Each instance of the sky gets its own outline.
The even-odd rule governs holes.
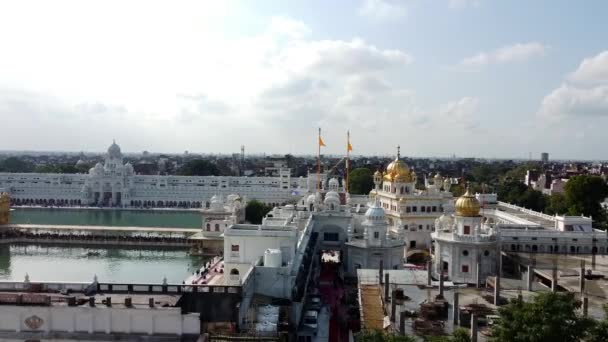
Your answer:
[[[346,132],[350,131],[354,155],[394,155],[398,144],[404,156],[519,158],[539,158],[541,152],[549,152],[552,158],[608,159],[605,140],[608,121],[608,2],[601,0],[578,1],[558,0],[450,0],[132,1],[21,1],[0,1],[0,150],[104,151],[114,138],[124,151],[220,153],[239,152],[242,144],[249,153],[316,154],[318,127],[322,128],[325,154],[345,154]]]

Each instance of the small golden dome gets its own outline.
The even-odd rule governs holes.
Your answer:
[[[409,182],[413,182],[413,177],[411,172],[408,166],[402,160],[396,159],[388,165],[384,177],[384,181]]]
[[[455,204],[456,215],[466,217],[474,217],[479,216],[480,209],[481,207],[479,202],[476,197],[471,194],[468,189],[463,196],[459,197]]]

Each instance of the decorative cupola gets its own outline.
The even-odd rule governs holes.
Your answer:
[[[464,217],[479,217],[481,207],[479,202],[476,197],[471,194],[468,189],[465,194],[458,198],[455,204],[456,215]]]

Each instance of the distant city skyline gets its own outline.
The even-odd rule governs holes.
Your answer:
[[[324,153],[336,155],[345,153],[346,131],[350,129],[354,155],[394,155],[395,146],[401,145],[403,156],[473,157],[511,159],[540,159],[540,152],[550,152],[550,159],[605,160],[605,129],[608,125],[608,46],[606,42],[608,2],[530,1],[451,0],[421,1],[377,0],[222,2],[185,1],[176,3],[100,1],[27,1],[0,3],[0,39],[4,44],[0,60],[0,150],[57,151],[104,151],[114,137],[126,152],[182,153],[185,149],[195,153],[237,153],[244,143],[247,153],[315,155],[317,127],[323,127]]]
[[[498,157],[480,156],[462,156],[453,154],[444,156],[438,155],[401,155],[401,158],[449,160],[450,159],[467,159],[472,158],[490,160],[538,161],[542,160],[542,153],[538,155],[528,155],[527,157],[513,156]],[[84,150],[78,151],[67,151],[58,150],[54,151],[36,150],[0,150],[0,157],[2,154],[31,155],[58,154],[64,154],[75,155],[84,154],[88,156],[94,155],[98,157],[103,157],[108,151],[88,151]],[[141,155],[145,152],[151,155],[169,155],[174,156],[183,155],[187,152],[191,155],[213,156],[214,155],[227,157],[238,153],[233,152],[193,151],[192,150],[178,151],[162,152],[147,150],[140,151],[123,151],[124,156],[136,156]],[[363,158],[394,158],[396,155],[396,149],[394,153],[372,154],[360,154],[351,152],[350,156],[352,159]],[[572,161],[598,161],[603,162],[608,160],[597,158],[593,159],[579,158],[555,158],[550,154],[549,162]],[[245,157],[260,157],[264,156],[271,157],[282,156],[291,153],[265,152],[252,152],[250,153],[245,153]],[[323,157],[337,158],[346,156],[345,151],[343,154],[335,153],[323,153]],[[296,157],[316,158],[316,154],[311,154],[297,153],[292,155]]]

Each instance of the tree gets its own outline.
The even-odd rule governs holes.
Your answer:
[[[557,214],[562,216],[568,212],[568,208],[564,194],[560,193],[554,193],[549,197],[549,201],[545,211],[548,214],[553,215]]]
[[[465,188],[460,184],[452,184],[449,190],[453,195],[455,197],[459,197],[463,195],[465,191]]]
[[[414,342],[417,340],[411,336],[403,335],[398,335],[380,330],[365,330],[356,335],[355,342]]]
[[[366,168],[358,168],[349,173],[349,185],[348,189],[351,194],[368,194],[372,189],[374,187],[373,174],[370,169]]]
[[[40,165],[36,167],[34,171],[38,173],[56,173],[67,174],[84,173],[88,172],[88,168],[83,169],[70,164],[50,164],[46,165]]]
[[[575,176],[569,179],[565,186],[565,197],[568,208],[568,214],[573,215],[581,215],[590,216],[596,221],[600,221],[604,219],[604,213],[600,203],[608,196],[608,186],[602,177],[596,176],[581,175]]]
[[[202,159],[196,159],[188,162],[180,168],[179,173],[180,175],[191,176],[207,176],[211,175],[218,176],[220,173],[218,167],[214,164],[206,160]]]
[[[608,304],[603,305],[604,313],[604,319],[596,323],[593,328],[589,332],[589,336],[585,342],[605,342],[608,338]]]
[[[427,336],[423,338],[424,342],[470,342],[471,340],[469,331],[463,328],[458,328],[453,332],[452,336]]]
[[[0,162],[0,172],[22,173],[26,173],[34,171],[35,166],[31,162],[25,161],[19,158],[15,157],[10,157]]]
[[[512,169],[505,173],[505,180],[509,180],[523,182],[527,171],[530,170],[534,170],[534,169],[538,170],[541,166],[539,162],[527,162]]]
[[[263,218],[272,208],[265,204],[254,199],[248,202],[245,211],[245,220],[253,224],[258,224],[262,223]]]
[[[576,312],[582,304],[575,297],[573,293],[563,293],[545,292],[537,295],[532,302],[526,302],[515,300],[499,309],[500,318],[492,329],[492,341],[499,342],[542,342],[546,341],[557,342],[564,342],[579,341],[584,338],[588,329],[594,326],[593,320],[581,316]]]

